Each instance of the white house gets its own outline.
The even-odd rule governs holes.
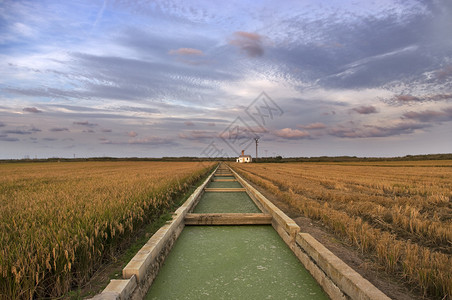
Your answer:
[[[236,159],[236,162],[241,163],[248,163],[252,162],[252,157],[250,155],[246,155],[244,154],[244,150],[242,150],[242,154]]]

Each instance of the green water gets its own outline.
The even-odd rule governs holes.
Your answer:
[[[224,182],[220,181],[213,181],[209,183],[207,187],[210,188],[243,188],[243,187],[239,182],[235,181],[229,181]]]
[[[216,176],[213,178],[218,179],[235,179],[235,177],[233,176]]]
[[[311,276],[277,234],[271,226],[187,226],[183,231],[174,246],[147,295],[145,299],[294,299],[329,299],[318,284]]]
[[[194,209],[193,213],[257,213],[261,212],[259,209],[251,199],[246,192],[205,192],[202,196],[199,202]]]

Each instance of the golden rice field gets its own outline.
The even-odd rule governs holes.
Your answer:
[[[179,162],[67,162],[55,163],[0,164],[0,299],[56,298],[86,280],[99,265],[114,253],[115,248],[138,228],[156,218],[166,209],[175,204],[171,200],[177,195],[186,191],[212,168],[213,163]]]
[[[342,239],[355,246],[364,253],[368,253],[388,272],[404,280],[426,296],[439,299],[451,299],[452,295],[452,161],[414,161],[406,162],[323,163],[231,164],[233,168],[250,181],[273,193],[303,215],[321,221],[333,232]]]

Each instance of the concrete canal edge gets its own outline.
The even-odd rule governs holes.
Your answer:
[[[155,233],[141,249],[137,253],[126,266],[122,272],[123,279],[112,279],[105,289],[101,293],[90,299],[94,300],[124,300],[128,299],[139,300],[143,299],[156,276],[170,250],[185,226],[184,219],[197,203],[204,192],[204,189],[210,181],[218,168],[218,165],[208,177],[178,209],[174,213],[171,221],[169,221]]]
[[[308,233],[302,233],[299,226],[232,169],[231,171],[244,188],[250,197],[266,216],[271,215],[271,224],[280,236],[324,290],[331,299],[359,299],[380,300],[391,299],[383,293],[337,257]],[[191,222],[198,222],[196,214],[190,214],[205,191],[205,187],[214,177],[217,167],[174,214],[172,220],[157,231],[132,259],[123,270],[123,279],[111,280],[108,286],[99,294],[95,296],[92,300],[110,300],[143,299],[159,271],[166,257],[185,226],[185,217],[195,219]],[[223,219],[219,222],[231,222]]]
[[[322,287],[331,299],[385,300],[390,298],[346,264],[308,233],[302,233],[299,226],[257,190],[247,182],[237,173],[231,169],[236,178],[245,188],[252,199],[263,212],[271,214],[273,217],[272,225],[277,232],[298,258],[305,267]]]

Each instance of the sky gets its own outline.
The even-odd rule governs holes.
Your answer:
[[[236,157],[242,150],[255,157],[255,138],[259,139],[258,156],[395,156],[452,152],[452,0],[388,0],[212,1],[155,0],[79,1],[46,1],[0,0],[0,158],[9,159],[61,157],[160,157],[171,156]]]

